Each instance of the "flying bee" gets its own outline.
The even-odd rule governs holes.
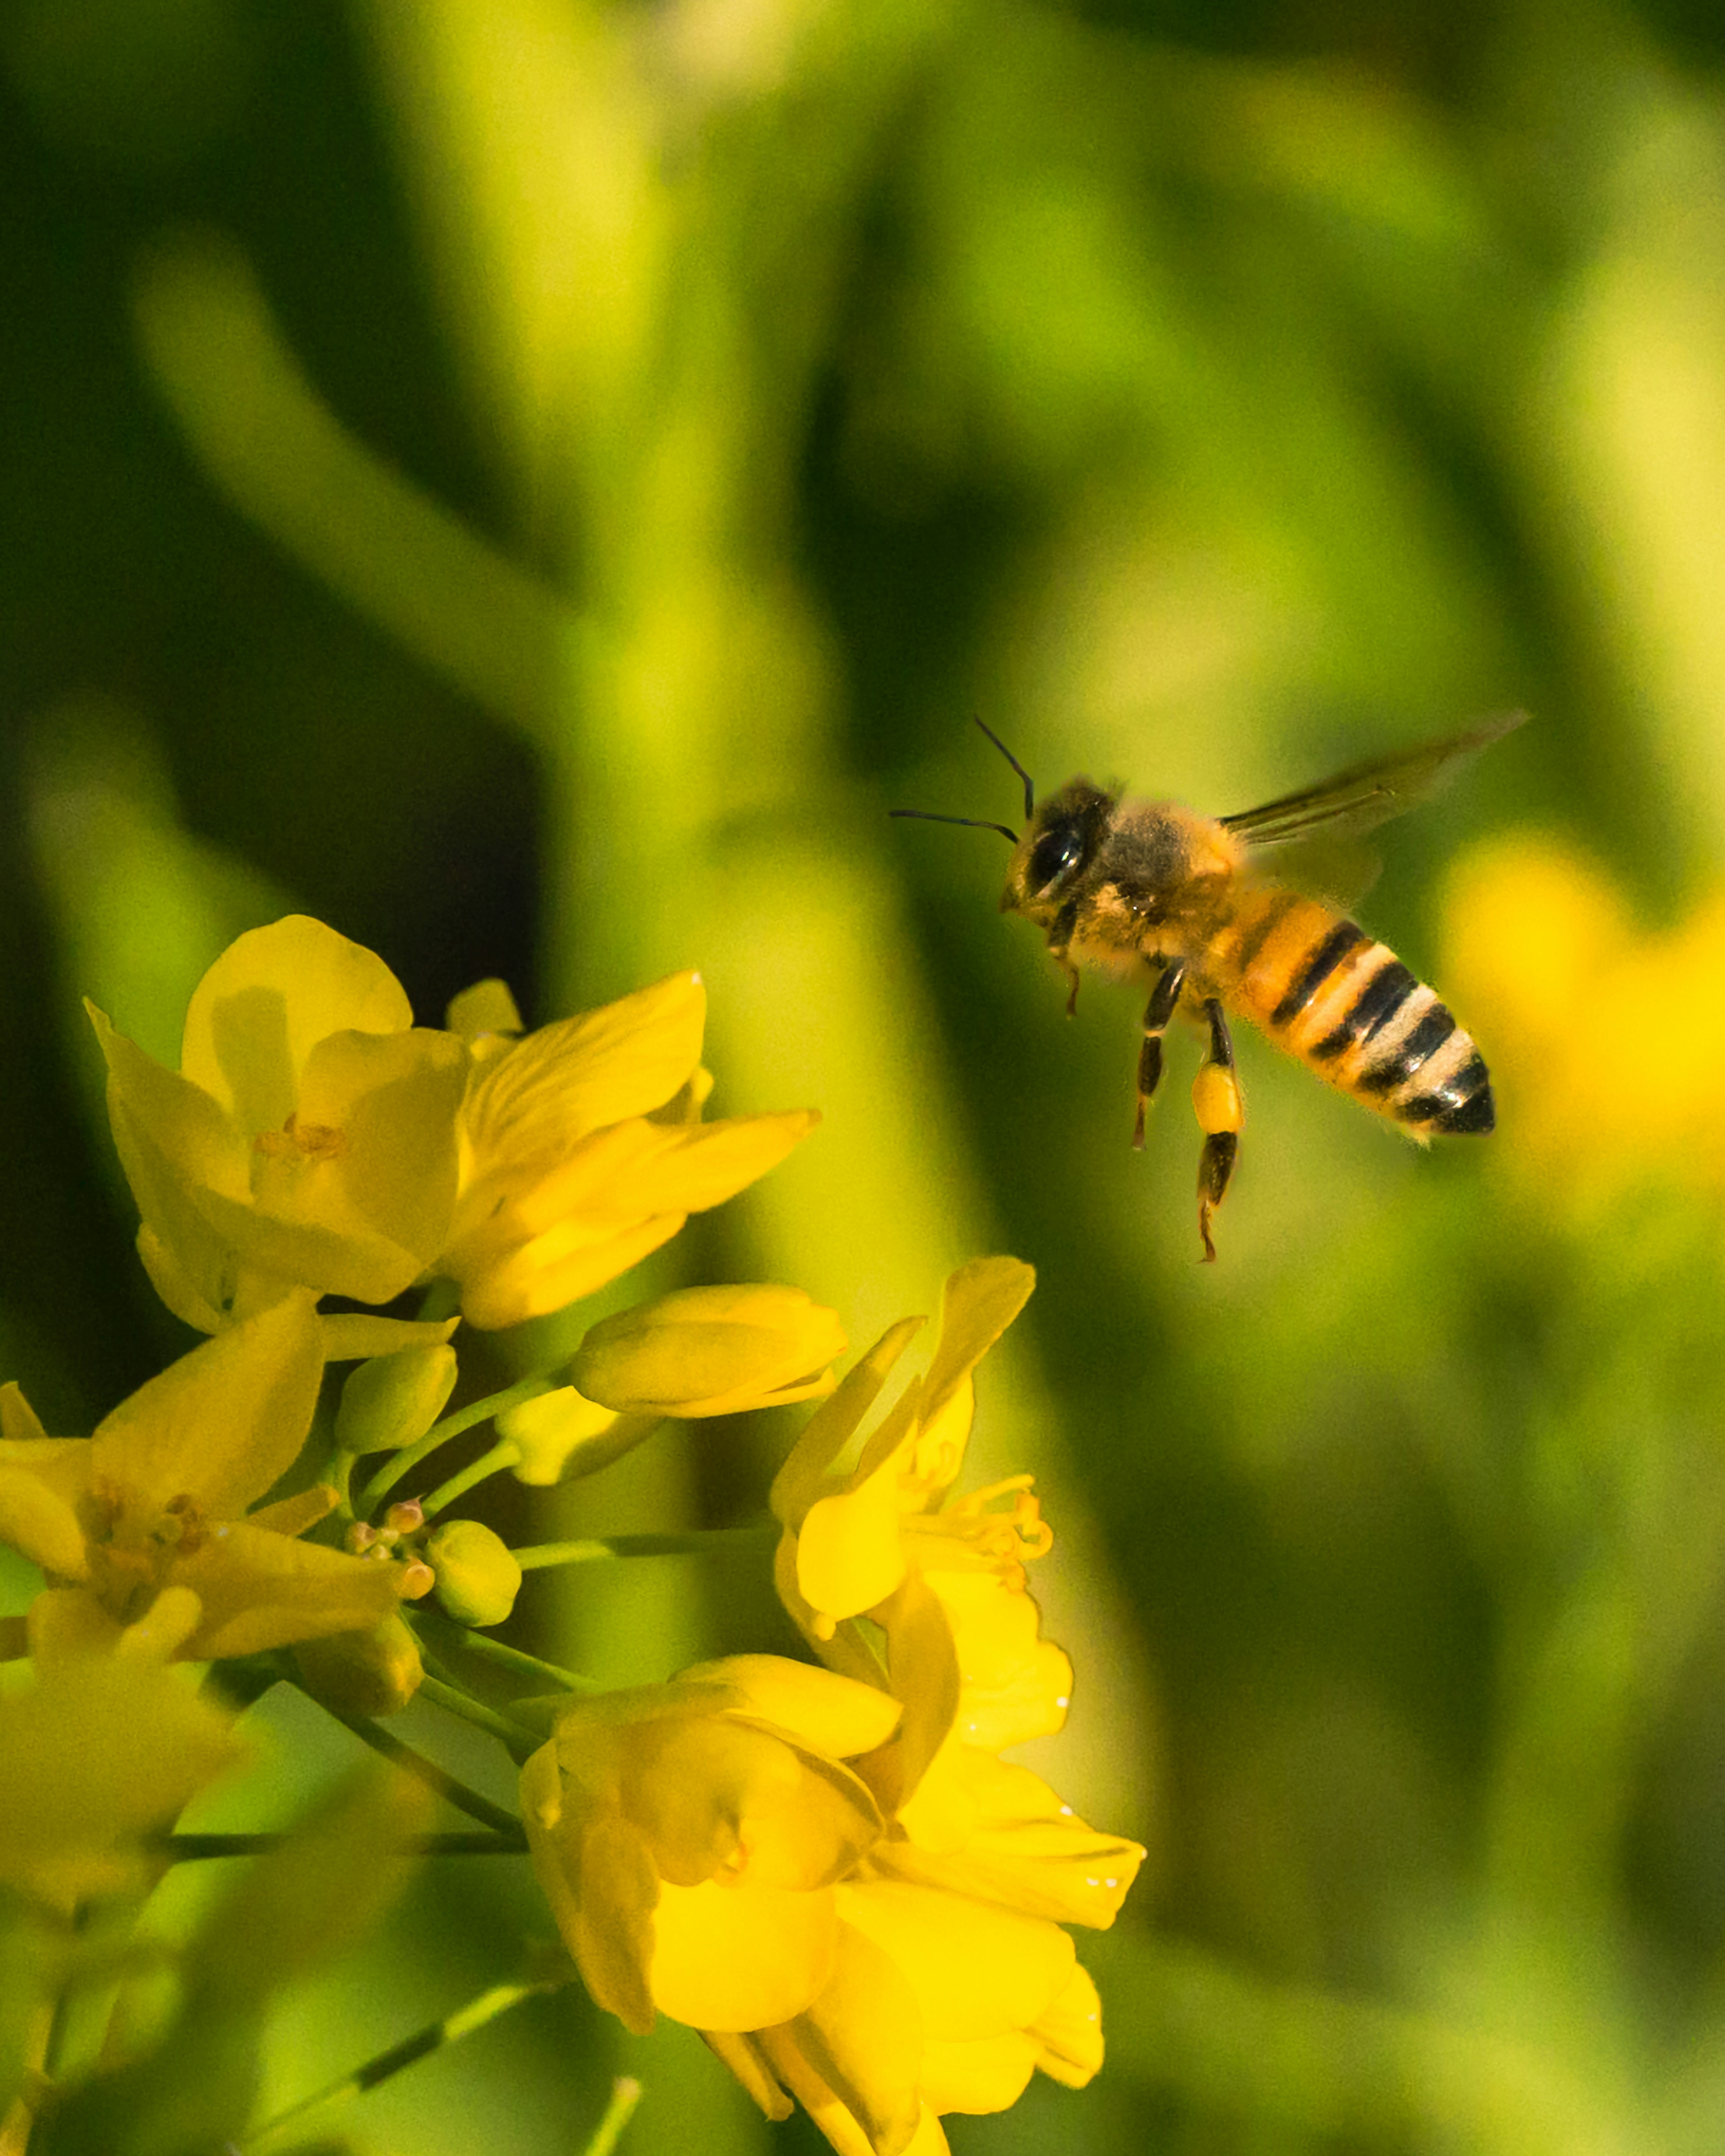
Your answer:
[[[1178,1011],[1201,1027],[1207,1042],[1192,1096],[1204,1139],[1199,1172],[1199,1223],[1205,1262],[1216,1257],[1210,1225],[1235,1168],[1245,1109],[1225,1014],[1241,1014],[1318,1075],[1426,1143],[1434,1133],[1487,1134],[1495,1124],[1490,1075],[1475,1043],[1430,987],[1336,907],[1295,891],[1262,865],[1280,849],[1358,834],[1417,805],[1467,760],[1525,721],[1519,711],[1489,719],[1460,734],[1341,773],[1326,783],[1242,814],[1213,819],[1173,802],[1135,800],[1080,776],[1039,803],[1029,774],[987,726],[977,722],[1024,783],[1025,829],[906,808],[891,813],[999,830],[1014,848],[1000,908],[1034,921],[1070,983],[1067,1014],[1075,1012],[1081,967],[1150,986],[1137,1060],[1134,1147],[1142,1147],[1146,1111],[1163,1074],[1163,1038]]]

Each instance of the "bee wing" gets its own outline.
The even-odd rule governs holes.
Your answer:
[[[1415,807],[1445,784],[1470,759],[1527,720],[1527,713],[1514,711],[1490,718],[1461,733],[1398,754],[1348,768],[1320,785],[1280,798],[1250,811],[1220,819],[1223,824],[1256,849],[1280,846],[1318,836],[1327,839],[1356,836]]]

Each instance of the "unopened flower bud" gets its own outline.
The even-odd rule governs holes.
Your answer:
[[[387,1717],[403,1708],[418,1688],[424,1673],[418,1647],[411,1632],[398,1615],[391,1614],[371,1629],[340,1633],[300,1644],[295,1650],[301,1677],[310,1694],[337,1713],[369,1717]]]
[[[344,1539],[344,1546],[350,1553],[361,1554],[369,1552],[378,1538],[377,1530],[369,1522],[356,1522],[347,1528]]]
[[[709,1287],[680,1291],[602,1321],[588,1332],[570,1368],[580,1393],[622,1413],[694,1418],[730,1413],[823,1395],[834,1384],[828,1367],[847,1344],[836,1315],[799,1290],[771,1285]]]
[[[398,1450],[424,1435],[443,1411],[455,1383],[458,1362],[454,1350],[445,1344],[406,1348],[359,1364],[344,1383],[336,1417],[336,1442],[343,1450],[354,1454]]]
[[[426,1554],[435,1572],[437,1599],[446,1613],[454,1620],[474,1627],[500,1624],[511,1614],[521,1580],[521,1570],[514,1556],[492,1529],[476,1520],[454,1520],[439,1527],[429,1539]]]
[[[397,1589],[403,1599],[418,1600],[429,1593],[437,1583],[437,1576],[429,1564],[416,1558],[402,1566]]]
[[[512,1471],[518,1481],[533,1486],[552,1486],[570,1469],[578,1472],[578,1456],[585,1447],[606,1436],[619,1419],[615,1411],[588,1399],[572,1386],[563,1386],[505,1411],[495,1419],[498,1434],[516,1444],[521,1457]]]
[[[408,1500],[392,1504],[385,1514],[385,1529],[398,1537],[413,1533],[424,1525],[425,1517],[422,1505],[418,1500]]]

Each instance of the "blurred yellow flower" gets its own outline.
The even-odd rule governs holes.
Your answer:
[[[588,1331],[570,1366],[570,1374],[585,1398],[621,1413],[699,1419],[803,1400],[830,1393],[835,1385],[828,1367],[848,1345],[836,1315],[798,1289],[768,1285],[701,1287],[680,1291],[603,1320]]]
[[[193,1794],[242,1755],[231,1723],[166,1669],[93,1657],[44,1669],[31,1686],[0,1698],[0,1883],[59,1909],[88,1895],[117,1892],[144,1882],[141,1837],[169,1823]]]
[[[380,958],[313,919],[295,915],[239,937],[204,974],[188,1005],[179,1073],[166,1070],[88,1006],[108,1067],[108,1106],[116,1147],[142,1218],[138,1248],[160,1295],[179,1317],[206,1332],[276,1301],[296,1285],[374,1304],[389,1301],[421,1276],[446,1239],[457,1184],[456,1121],[470,1061],[463,1043],[446,1033],[414,1027],[404,991]]]
[[[704,2030],[752,2030],[789,2020],[817,1998],[831,1979],[839,1927],[834,1887],[880,1833],[881,1818],[869,1789],[842,1762],[884,1743],[898,1719],[897,1704],[877,1689],[778,1656],[744,1656],[695,1667],[670,1683],[579,1702],[561,1715],[553,1739],[530,1758],[521,1777],[523,1812],[536,1868],[564,1938],[594,1999],[638,2032],[650,2027],[656,2010]]]
[[[396,1607],[398,1568],[295,1539],[332,1507],[336,1492],[322,1486],[246,1514],[297,1458],[311,1426],[323,1367],[322,1339],[309,1295],[302,1292],[214,1337],[145,1384],[105,1419],[90,1439],[49,1437],[15,1383],[0,1389],[0,1537],[41,1567],[50,1580],[29,1611],[31,1646],[41,1659],[111,1648],[151,1658],[234,1656],[376,1624]]]
[[[1520,835],[1480,846],[1457,864],[1446,896],[1445,978],[1477,1025],[1504,1102],[1498,1154],[1507,1169],[1537,1179],[1546,1199],[1584,1204],[1636,1181],[1666,1178],[1725,1192],[1725,893],[1705,899],[1675,928],[1649,933],[1638,929],[1615,883],[1577,853],[1548,837]],[[1664,1014],[1654,1024],[1619,1024],[1625,1013]],[[1609,1017],[1609,1052],[1601,1050],[1601,1025]]]
[[[599,1009],[516,1040],[501,1023],[514,1009],[490,983],[451,1006],[451,1023],[470,1030],[475,1071],[462,1111],[460,1185],[450,1236],[433,1268],[459,1283],[464,1314],[477,1327],[493,1329],[557,1310],[614,1279],[679,1232],[688,1215],[726,1200],[774,1166],[818,1120],[809,1111],[701,1122],[698,1113],[707,1081],[699,1061],[706,1004],[699,976],[686,972]]]

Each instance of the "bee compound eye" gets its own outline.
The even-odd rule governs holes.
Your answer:
[[[1042,836],[1032,851],[1029,862],[1029,881],[1034,890],[1043,891],[1072,867],[1081,856],[1082,844],[1080,834],[1069,826],[1052,829]]]

